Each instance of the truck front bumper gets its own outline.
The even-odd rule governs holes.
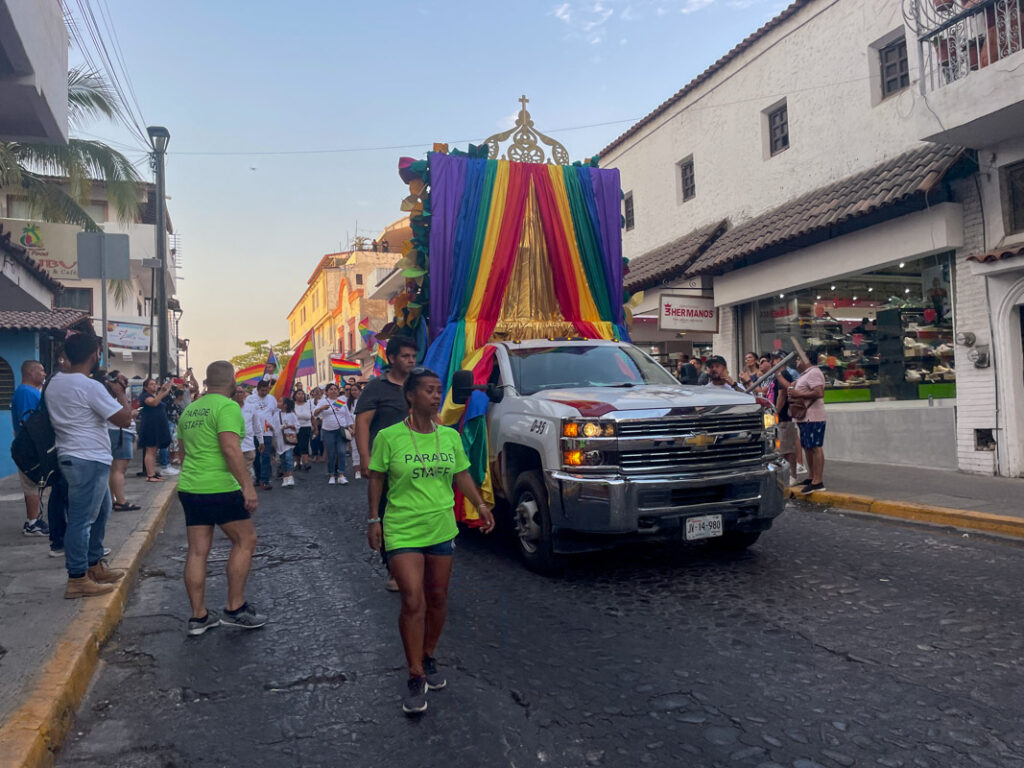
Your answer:
[[[786,464],[773,462],[741,471],[666,474],[654,476],[590,475],[548,470],[545,474],[556,551],[571,552],[602,547],[599,539],[639,538],[681,539],[685,519],[697,515],[722,514],[724,531],[766,531],[784,508],[784,491],[789,482],[789,470]]]

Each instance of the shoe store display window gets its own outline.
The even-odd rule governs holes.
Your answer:
[[[790,336],[798,338],[812,360],[817,362],[826,378],[825,403],[912,400],[955,398],[952,254],[942,254],[912,261],[900,261],[878,269],[759,300],[755,304],[756,354],[792,348]]]

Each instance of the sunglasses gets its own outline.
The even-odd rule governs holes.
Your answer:
[[[439,378],[438,374],[429,368],[419,366],[414,368],[410,372],[410,376],[428,376],[435,377]]]

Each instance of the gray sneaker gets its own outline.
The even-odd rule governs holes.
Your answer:
[[[221,624],[220,618],[215,612],[208,610],[205,618],[201,619],[191,618],[188,620],[187,633],[190,636],[195,636],[203,634],[208,630],[216,627]]]
[[[404,713],[408,715],[419,715],[426,711],[428,706],[426,697],[427,687],[427,682],[425,677],[410,677],[407,683],[407,694],[403,699],[402,708]]]
[[[443,689],[446,685],[446,680],[444,674],[438,670],[436,658],[425,656],[423,660],[426,681],[428,690],[438,690]]]
[[[267,617],[258,613],[253,606],[246,602],[235,612],[225,610],[220,622],[223,626],[231,626],[246,629],[256,629],[264,626],[267,622]]]

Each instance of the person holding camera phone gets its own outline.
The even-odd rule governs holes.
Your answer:
[[[164,399],[170,391],[171,385],[169,380],[160,385],[152,378],[148,378],[144,381],[141,402],[141,422],[139,428],[138,445],[143,451],[143,466],[148,482],[161,482],[165,480],[156,468],[158,450],[171,444],[171,436]]]

